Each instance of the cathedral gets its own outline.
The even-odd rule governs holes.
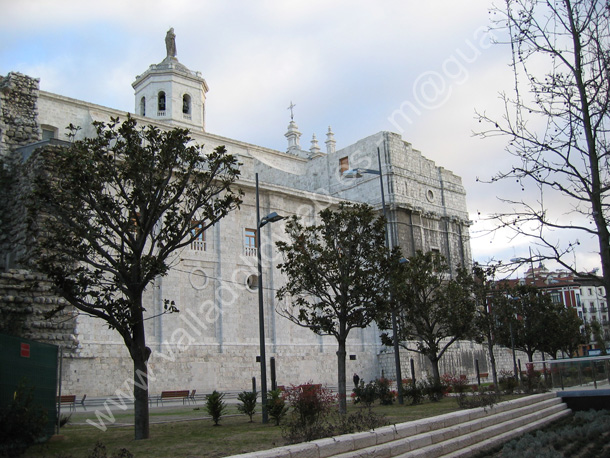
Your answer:
[[[440,252],[453,267],[471,262],[466,194],[460,178],[422,155],[398,134],[384,131],[364,138],[351,145],[339,145],[330,126],[320,144],[314,135],[309,146],[302,145],[300,130],[291,112],[286,132],[286,150],[280,151],[219,136],[206,130],[206,95],[210,87],[200,73],[187,67],[176,58],[175,36],[171,28],[166,37],[166,57],[134,78],[134,117],[140,125],[150,124],[162,129],[177,127],[189,128],[191,137],[208,152],[221,144],[241,162],[241,175],[237,185],[244,193],[242,206],[209,229],[179,255],[168,275],[157,279],[146,292],[147,342],[152,351],[150,386],[151,395],[165,390],[196,389],[199,393],[250,389],[252,377],[260,378],[258,306],[256,189],[255,176],[259,178],[260,214],[299,215],[306,223],[318,222],[318,212],[343,200],[368,203],[382,213],[381,176],[390,244],[401,247],[406,257],[418,250]],[[17,73],[0,76],[0,156],[9,163],[18,163],[26,168],[35,166],[37,150],[49,144],[62,144],[69,123],[80,127],[77,140],[94,135],[93,122],[127,117],[122,111],[39,90],[37,79]],[[66,393],[94,396],[111,395],[133,376],[133,364],[119,334],[100,320],[66,309],[61,316],[50,319],[34,318],[28,337],[61,345],[63,349],[62,390]],[[261,227],[261,249],[266,356],[273,359],[278,385],[312,382],[336,386],[336,341],[331,337],[321,337],[277,315],[275,292],[284,281],[276,266],[281,260],[274,244],[283,237],[282,221]],[[347,374],[358,373],[363,380],[394,376],[393,352],[381,344],[377,327],[351,331],[348,346]],[[11,228],[0,236],[0,297],[17,297],[6,292],[37,276],[24,268],[21,259],[28,241],[24,236],[23,207],[15,203],[4,215],[10,214]],[[37,308],[62,301],[41,288],[40,294],[27,302],[34,317]],[[425,371],[425,362],[416,355],[403,355],[403,375],[408,369],[408,358],[417,358],[418,371]],[[163,299],[175,300],[179,313],[163,314]]]

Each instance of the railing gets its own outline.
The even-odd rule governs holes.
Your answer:
[[[246,246],[244,248],[244,254],[247,256],[257,256],[257,251],[256,247]]]
[[[183,119],[189,120],[193,119],[192,118],[190,114],[183,113]]]
[[[544,378],[548,387],[552,387],[558,389],[578,388],[586,387],[596,389],[599,387],[608,388],[610,380],[610,356],[590,356],[584,357],[567,359],[540,361],[535,361],[533,364],[534,373],[529,374],[528,371],[523,371],[522,376],[525,380],[532,377],[533,374],[540,379]]]
[[[166,115],[166,111],[158,111],[157,114],[158,117],[165,117]]]
[[[195,240],[193,241],[192,241],[190,246],[191,248],[191,250],[200,251],[206,251],[206,242],[201,240]]]

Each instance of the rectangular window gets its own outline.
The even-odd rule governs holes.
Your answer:
[[[340,158],[339,163],[340,161],[340,172],[341,174],[346,171],[349,170],[349,161],[347,155],[346,157]]]
[[[56,129],[46,127],[42,127],[42,140],[45,141],[57,138],[57,134]]]
[[[256,231],[256,229],[246,228],[244,232],[244,248],[246,256],[256,256],[257,254]]]
[[[203,228],[203,223],[200,221],[192,221],[191,230],[192,235],[196,237],[191,243],[191,249],[198,251],[206,251],[206,245],[205,232]]]

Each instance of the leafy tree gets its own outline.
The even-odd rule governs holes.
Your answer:
[[[533,356],[536,351],[548,351],[551,335],[556,329],[555,322],[558,318],[560,309],[565,307],[560,304],[554,304],[549,295],[543,293],[533,285],[518,285],[510,287],[504,285],[502,288],[503,294],[496,298],[494,304],[497,318],[501,325],[497,327],[497,340],[502,345],[510,349],[514,341],[514,348],[527,353],[529,362],[533,362]]]
[[[286,276],[288,282],[277,291],[277,298],[286,304],[277,312],[296,324],[310,329],[317,334],[333,336],[337,342],[339,411],[346,413],[346,341],[351,330],[355,328],[365,328],[372,323],[384,307],[388,284],[385,273],[388,259],[385,247],[385,219],[376,217],[376,212],[366,204],[350,204],[345,202],[340,204],[337,210],[326,209],[320,212],[321,225],[303,226],[297,217],[291,218],[285,226],[289,241],[276,243],[285,260],[278,267]]]
[[[507,29],[513,56],[512,66],[515,77],[515,92],[514,96],[502,95],[505,108],[501,121],[480,113],[479,121],[491,124],[491,129],[480,133],[484,138],[503,134],[510,140],[506,151],[515,157],[517,164],[493,177],[492,182],[502,180],[517,181],[522,187],[535,189],[538,195],[530,199],[502,199],[511,207],[508,211],[492,215],[498,226],[535,239],[539,249],[531,261],[550,259],[575,272],[571,254],[579,244],[579,237],[597,239],[606,293],[610,295],[610,232],[609,209],[610,171],[608,134],[610,127],[610,13],[607,0],[507,0],[504,7],[494,10],[499,28]]]
[[[593,320],[590,325],[591,332],[593,340],[598,348],[601,349],[601,355],[607,355],[605,338],[604,339],[602,326],[600,324],[597,320]]]
[[[274,390],[268,391],[267,398],[267,410],[270,417],[275,421],[275,425],[278,426],[283,418],[285,417],[289,409],[289,408],[286,404],[285,397],[280,389],[276,389]]]
[[[226,413],[227,409],[227,405],[224,400],[225,393],[221,393],[215,390],[210,394],[206,395],[206,409],[207,413],[211,416],[215,426],[219,426],[219,422],[222,416]]]
[[[410,351],[421,353],[428,358],[432,366],[434,382],[437,386],[441,384],[439,368],[439,362],[446,351],[455,341],[473,337],[476,302],[472,295],[472,276],[466,269],[459,267],[454,278],[449,278],[450,269],[442,256],[431,252],[424,253],[420,251],[408,259],[409,263],[393,263],[392,287],[394,303],[397,311],[398,335],[400,345]],[[388,313],[379,321],[380,329],[390,329],[390,317]],[[382,340],[387,345],[393,345],[393,338],[386,334],[382,334]]]
[[[166,275],[175,261],[175,252],[191,243],[202,231],[214,224],[240,204],[240,193],[230,188],[239,176],[237,159],[220,146],[205,155],[201,147],[191,145],[187,130],[178,128],[163,132],[152,126],[139,128],[134,119],[128,116],[121,124],[117,117],[109,123],[95,122],[96,137],[75,141],[67,148],[45,150],[47,167],[35,178],[35,189],[31,204],[33,233],[38,239],[34,260],[38,269],[49,276],[57,293],[78,310],[103,320],[121,335],[134,363],[135,439],[149,438],[148,391],[147,362],[151,353],[145,339],[143,293],[154,278]],[[175,302],[165,299],[165,311],[178,311]],[[71,125],[72,134],[77,129]]]
[[[555,359],[560,351],[571,357],[576,355],[580,346],[586,344],[586,339],[585,335],[581,330],[584,322],[579,318],[577,311],[572,307],[566,307],[560,304],[556,304],[553,308],[555,312],[548,317],[546,336],[548,340],[544,351],[549,354]]]
[[[254,421],[251,419],[256,412],[256,407],[258,392],[256,391],[244,391],[238,394],[238,399],[240,402],[237,406],[239,412],[243,413],[249,416],[250,422]]]

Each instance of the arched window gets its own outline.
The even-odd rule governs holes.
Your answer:
[[[158,94],[158,111],[161,112],[165,112],[166,108],[166,99],[165,92],[161,91]]]
[[[190,95],[186,94],[184,94],[183,97],[183,114],[189,115],[191,112],[191,99]]]
[[[146,114],[146,102],[145,97],[142,97],[140,101],[140,112],[142,116],[145,116]]]

